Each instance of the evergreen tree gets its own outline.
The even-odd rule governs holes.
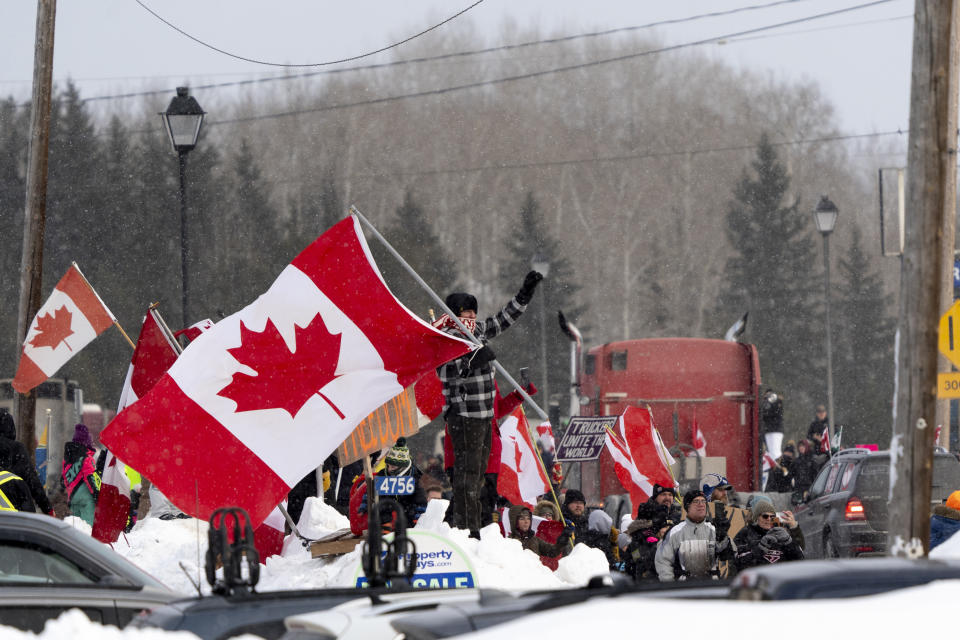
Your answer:
[[[13,377],[21,351],[16,342],[19,310],[20,278],[25,199],[25,172],[27,148],[26,132],[28,128],[29,110],[19,108],[12,97],[0,102],[0,237],[5,238],[4,249],[0,254],[0,269],[4,275],[0,280],[0,295],[8,306],[8,311],[0,315],[0,377]]]
[[[836,423],[844,425],[844,444],[860,442],[883,443],[889,440],[891,432],[894,365],[894,337],[896,326],[895,319],[890,315],[891,301],[883,286],[880,276],[871,264],[863,248],[862,235],[858,227],[854,227],[850,247],[839,261],[840,283],[831,294],[836,315],[832,325]]]
[[[455,263],[441,243],[421,206],[416,201],[412,192],[407,190],[403,202],[396,210],[396,218],[383,232],[384,237],[414,270],[441,298],[452,291],[458,276]],[[428,318],[428,310],[435,310],[436,316],[440,313],[436,303],[397,260],[374,239],[370,244],[378,267],[390,289],[401,302],[421,318]]]
[[[347,212],[337,187],[333,169],[328,169],[317,184],[311,183],[302,185],[294,195],[288,199],[291,222],[289,232],[284,239],[284,243],[291,255],[295,255],[321,234],[346,216]]]
[[[798,202],[787,204],[790,179],[767,136],[763,134],[758,145],[752,174],[746,171],[733,191],[734,199],[728,206],[726,232],[733,253],[726,263],[725,278],[716,313],[718,330],[722,331],[745,311],[749,311],[749,319],[744,340],[757,346],[763,382],[783,395],[788,436],[799,431],[813,404],[823,398],[824,363],[823,354],[822,287],[810,215],[800,211]]]
[[[578,287],[570,261],[564,256],[560,247],[547,229],[540,212],[540,206],[533,194],[528,192],[520,209],[516,226],[509,229],[506,243],[508,258],[500,269],[502,289],[512,296],[519,290],[525,276],[532,268],[532,260],[536,255],[549,263],[549,272],[539,286],[524,314],[515,325],[493,343],[492,347],[503,365],[516,379],[519,367],[529,367],[531,379],[540,391],[535,400],[546,411],[550,400],[556,401],[565,409],[570,386],[569,358],[570,342],[559,326],[557,312],[562,310],[567,319],[575,323],[583,333],[587,330],[576,321],[583,309],[577,303]],[[482,317],[496,312],[507,300],[479,300]],[[544,347],[546,352],[546,373],[542,364]],[[551,398],[546,398],[545,379]],[[504,394],[511,389],[503,388]]]

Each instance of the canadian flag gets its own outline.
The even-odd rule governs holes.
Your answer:
[[[522,407],[518,407],[500,424],[500,433],[502,445],[501,456],[501,465],[497,485],[498,493],[513,504],[524,504],[533,509],[538,497],[550,491],[550,486],[545,472],[538,460],[528,424]]]
[[[656,484],[666,487],[677,487],[670,468],[675,462],[667,450],[654,425],[649,408],[627,407],[618,421],[618,428],[637,470],[648,479],[651,485]]]
[[[67,361],[115,322],[115,318],[84,277],[75,263],[73,263],[34,318],[24,341],[21,358],[12,385],[19,393],[26,393],[56,373]]]
[[[184,335],[191,341],[195,340],[199,336],[213,327],[214,323],[211,319],[205,319],[174,333],[174,337],[178,338],[182,335]]]
[[[706,446],[707,442],[695,418],[692,425],[694,434],[693,441],[693,446],[700,457],[706,457]]]
[[[163,323],[155,309],[151,308],[146,314],[121,393],[118,412],[137,401],[139,397],[145,396],[177,359],[177,349],[171,336],[163,328]],[[114,543],[127,524],[130,508],[130,495],[131,487],[124,464],[108,450],[91,535],[104,543]]]
[[[629,492],[632,504],[638,505],[647,501],[652,493],[653,485],[647,477],[639,472],[625,443],[621,438],[608,431],[605,437],[605,445],[614,463],[614,470],[624,489]]]
[[[829,429],[829,425],[826,425],[821,436],[821,453],[830,453],[831,449],[830,436]]]
[[[242,506],[249,513],[252,526],[257,527],[305,474],[319,465],[369,413],[441,364],[469,352],[474,345],[438,331],[412,314],[391,294],[378,271],[355,217],[348,217],[331,228],[295,258],[264,294],[245,308],[224,319],[187,347],[176,362],[147,395],[120,413],[101,434],[101,442],[148,478],[177,506],[190,515],[205,519],[220,506]]]
[[[254,543],[258,552],[260,564],[264,564],[267,557],[281,554],[285,537],[285,518],[279,508],[275,508],[254,531]],[[280,504],[286,505],[286,501]]]
[[[552,453],[555,451],[555,440],[552,427],[549,421],[542,421],[536,428],[538,438],[542,444],[545,451]]]

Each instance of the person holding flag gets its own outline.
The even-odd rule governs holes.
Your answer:
[[[453,515],[456,526],[468,529],[471,536],[478,539],[481,522],[480,494],[483,483],[485,466],[489,456],[496,389],[494,385],[494,352],[486,343],[510,327],[522,314],[543,277],[539,272],[529,271],[519,292],[496,314],[484,320],[477,320],[478,303],[475,297],[467,293],[451,293],[444,302],[450,310],[483,346],[437,368],[437,374],[443,384],[444,408],[443,414],[451,436],[455,461],[453,480]],[[433,325],[451,336],[463,336],[461,328],[445,313]]]

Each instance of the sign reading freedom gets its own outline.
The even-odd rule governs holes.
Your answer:
[[[563,462],[577,462],[594,460],[598,458],[605,444],[606,431],[615,427],[619,416],[603,416],[599,417],[572,417],[556,450],[556,460]]]
[[[376,451],[380,451],[393,445],[399,437],[408,437],[416,433],[420,426],[419,420],[420,416],[417,409],[413,386],[410,386],[366,417],[354,430],[340,446],[337,451],[339,464],[343,466],[357,460]]]

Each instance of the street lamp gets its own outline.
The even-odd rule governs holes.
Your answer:
[[[546,291],[544,286],[540,311],[540,335],[542,379],[543,397],[548,408],[549,406],[550,396],[549,392],[546,349]],[[536,253],[531,261],[531,266],[533,270],[538,272],[546,279],[550,268],[550,263],[548,257],[542,253]]]
[[[177,95],[171,101],[166,111],[160,113],[166,131],[173,150],[178,154],[179,168],[180,226],[182,297],[182,326],[187,327],[188,291],[188,259],[189,253],[187,227],[186,182],[186,156],[196,145],[205,112],[194,98],[190,96],[188,87],[178,87],[176,91]]]
[[[834,409],[833,386],[831,330],[830,277],[829,236],[833,231],[838,215],[838,210],[835,204],[825,195],[821,198],[814,211],[816,225],[823,238],[823,250],[825,274],[825,302],[827,372],[828,432],[832,449],[834,441]]]

